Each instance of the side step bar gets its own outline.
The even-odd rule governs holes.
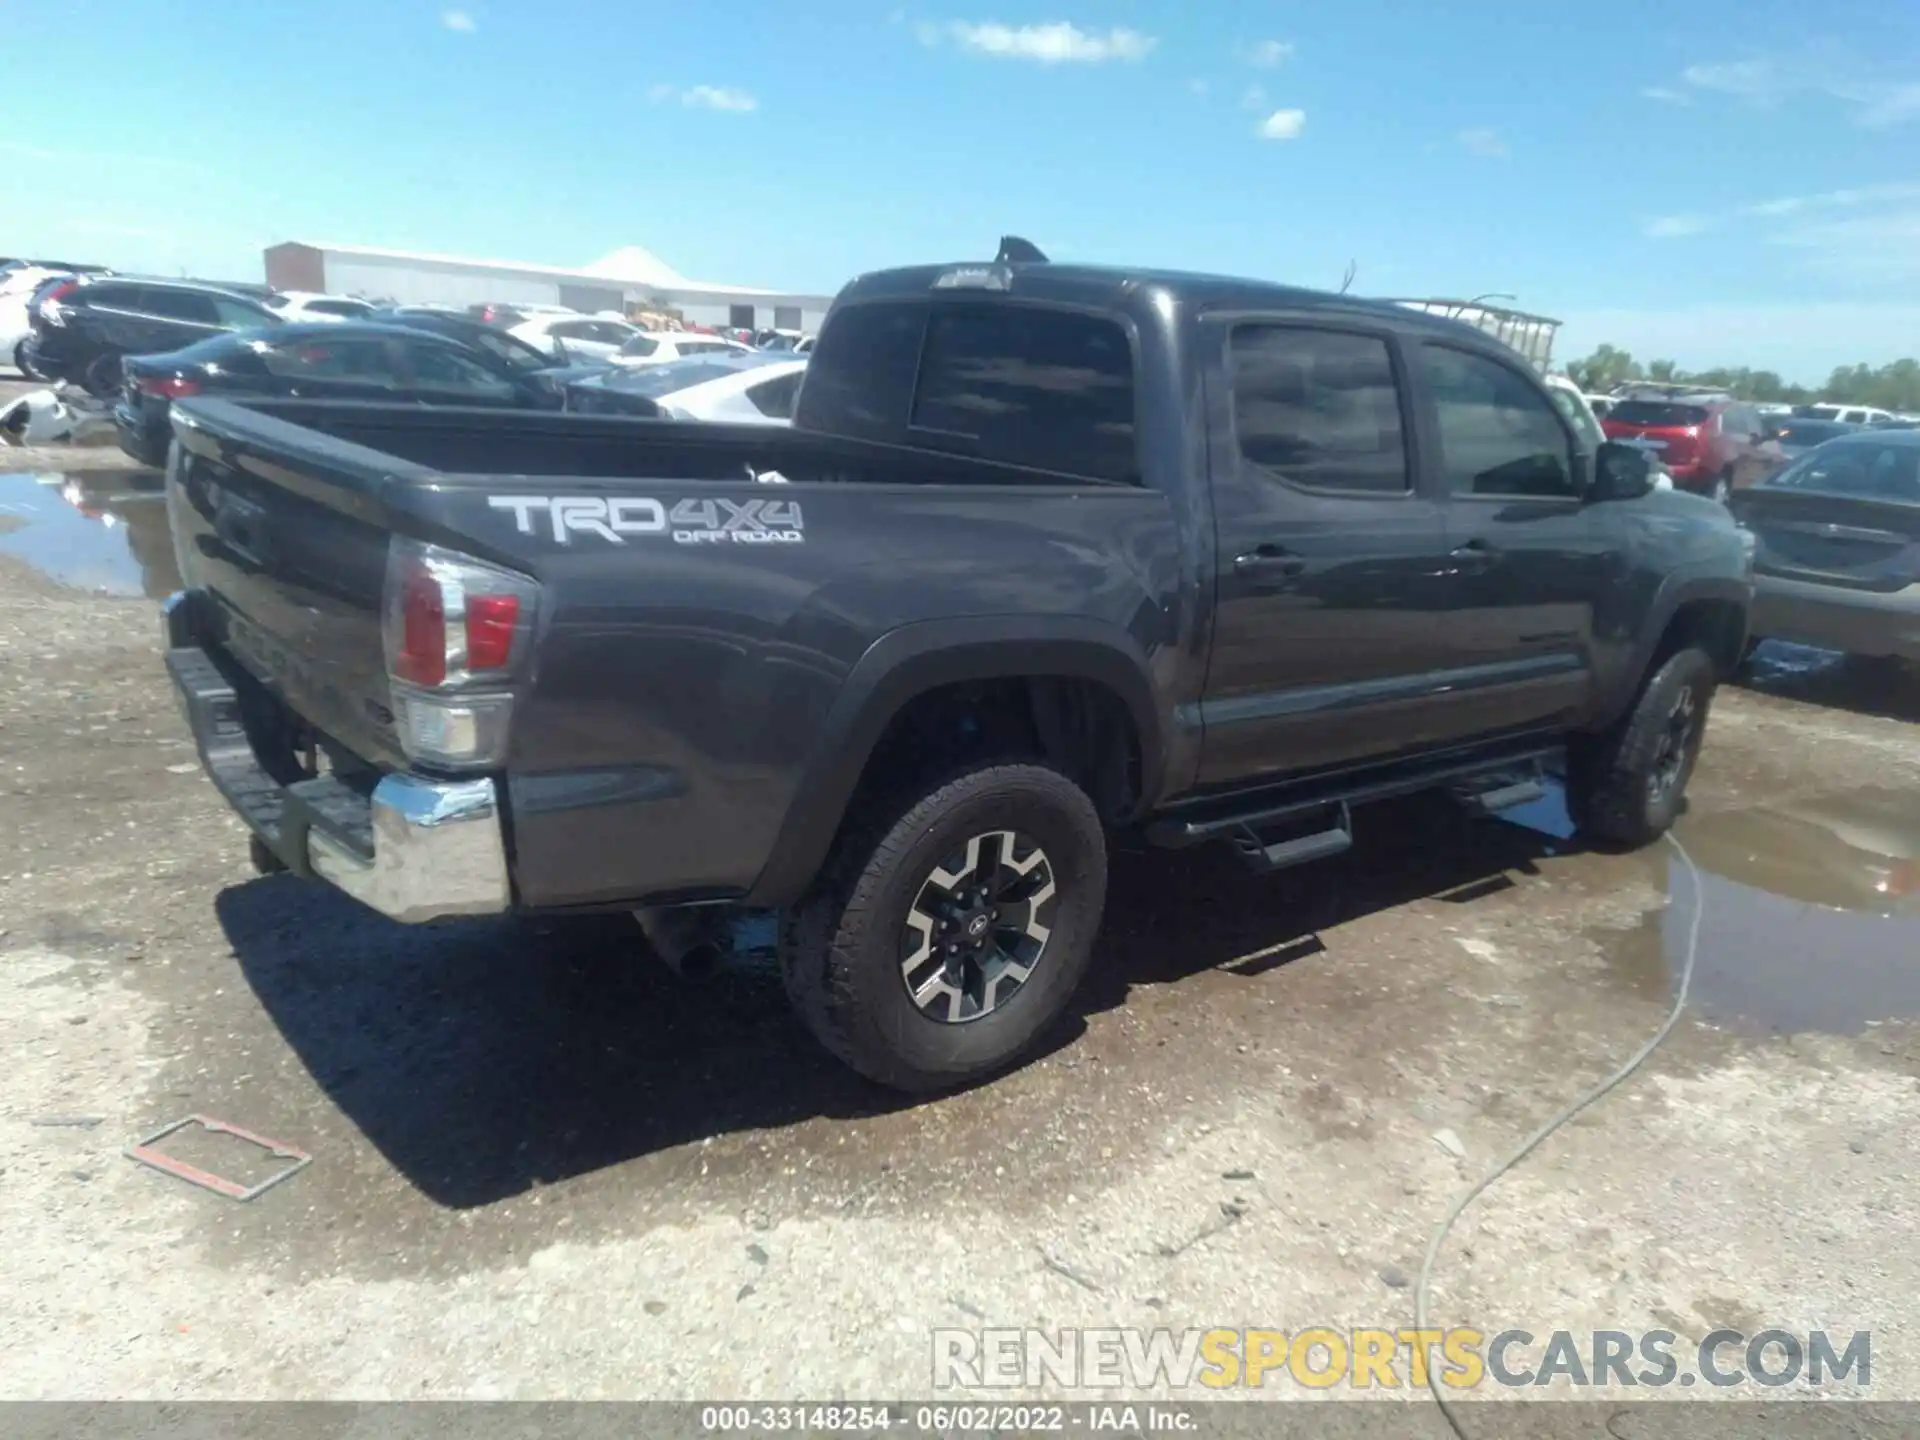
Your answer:
[[[1448,789],[1487,814],[1536,799],[1546,792],[1541,773],[1560,764],[1564,756],[1563,741],[1521,740],[1366,767],[1268,790],[1258,800],[1241,797],[1214,810],[1195,809],[1149,822],[1144,837],[1153,845],[1176,849],[1225,838],[1239,843],[1247,834],[1340,806],[1350,845],[1351,824],[1345,822],[1346,811],[1354,805],[1436,789]]]
[[[1241,859],[1255,872],[1268,873],[1344,853],[1353,846],[1353,832],[1350,808],[1346,803],[1340,803],[1336,823],[1327,829],[1293,837],[1270,844],[1263,844],[1257,832],[1250,827],[1245,827],[1233,836],[1234,846]]]

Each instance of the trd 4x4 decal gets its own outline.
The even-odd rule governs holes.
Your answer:
[[[489,497],[490,507],[512,511],[519,533],[530,535],[549,525],[555,543],[569,545],[575,536],[596,536],[613,544],[624,544],[631,535],[669,534],[677,544],[795,544],[804,542],[802,513],[798,502],[772,499],[731,500],[720,498],[679,500],[669,509],[655,499],[575,496],[506,495]]]

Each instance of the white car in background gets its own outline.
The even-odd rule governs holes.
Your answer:
[[[532,315],[509,328],[507,333],[563,359],[599,361],[613,359],[625,344],[643,332],[622,319],[566,313]]]
[[[660,419],[695,420],[743,424],[786,424],[790,421],[808,361],[744,348],[742,353],[697,355],[652,364],[612,369],[574,382],[567,387],[567,410],[585,413],[618,414]]]
[[[34,292],[42,282],[69,273],[62,270],[22,264],[0,277],[0,364],[9,364],[26,376],[23,350],[32,333],[26,307]]]
[[[609,359],[619,366],[648,366],[696,356],[761,354],[750,346],[724,336],[686,332],[638,332]]]
[[[341,322],[366,319],[375,308],[370,302],[350,297],[298,291],[279,291],[262,302],[288,322]]]
[[[1550,374],[1542,378],[1557,405],[1590,450],[1596,450],[1607,438],[1600,424],[1591,400],[1578,386],[1565,376]],[[1658,456],[1651,451],[1644,451],[1650,463],[1654,487],[1658,489],[1672,489],[1672,477]]]

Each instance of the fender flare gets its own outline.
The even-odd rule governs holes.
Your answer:
[[[1054,676],[1098,681],[1116,693],[1126,706],[1139,740],[1143,796],[1157,795],[1164,761],[1164,732],[1145,653],[1125,631],[1086,617],[1010,615],[916,622],[889,631],[871,645],[849,673],[829,711],[765,865],[746,898],[748,904],[777,908],[799,898],[822,866],[870,758],[885,729],[909,702],[933,689],[954,683],[1024,676]]]
[[[1661,642],[1677,614],[1687,604],[1698,601],[1726,601],[1738,606],[1744,618],[1750,615],[1754,589],[1750,581],[1734,574],[1677,571],[1664,577],[1649,609],[1649,618],[1635,646],[1629,678],[1631,683],[1621,687],[1622,692],[1607,709],[1603,722],[1610,724],[1633,705]]]

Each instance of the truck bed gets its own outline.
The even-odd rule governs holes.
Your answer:
[[[784,428],[343,403],[190,399],[175,404],[167,505],[196,627],[216,665],[257,685],[272,708],[373,772],[419,771],[400,747],[380,625],[390,538],[402,535],[530,576],[541,588],[531,671],[519,684],[503,782],[517,904],[552,907],[633,901],[634,846],[647,848],[650,893],[700,897],[749,894],[816,758],[836,752],[836,707],[860,659],[891,632],[975,624],[1035,636],[1050,619],[1138,654],[1142,673],[1158,653],[1171,662],[1183,617],[1181,536],[1166,496],[1140,487],[1072,481],[984,461]],[[791,484],[755,481],[775,470]]]

